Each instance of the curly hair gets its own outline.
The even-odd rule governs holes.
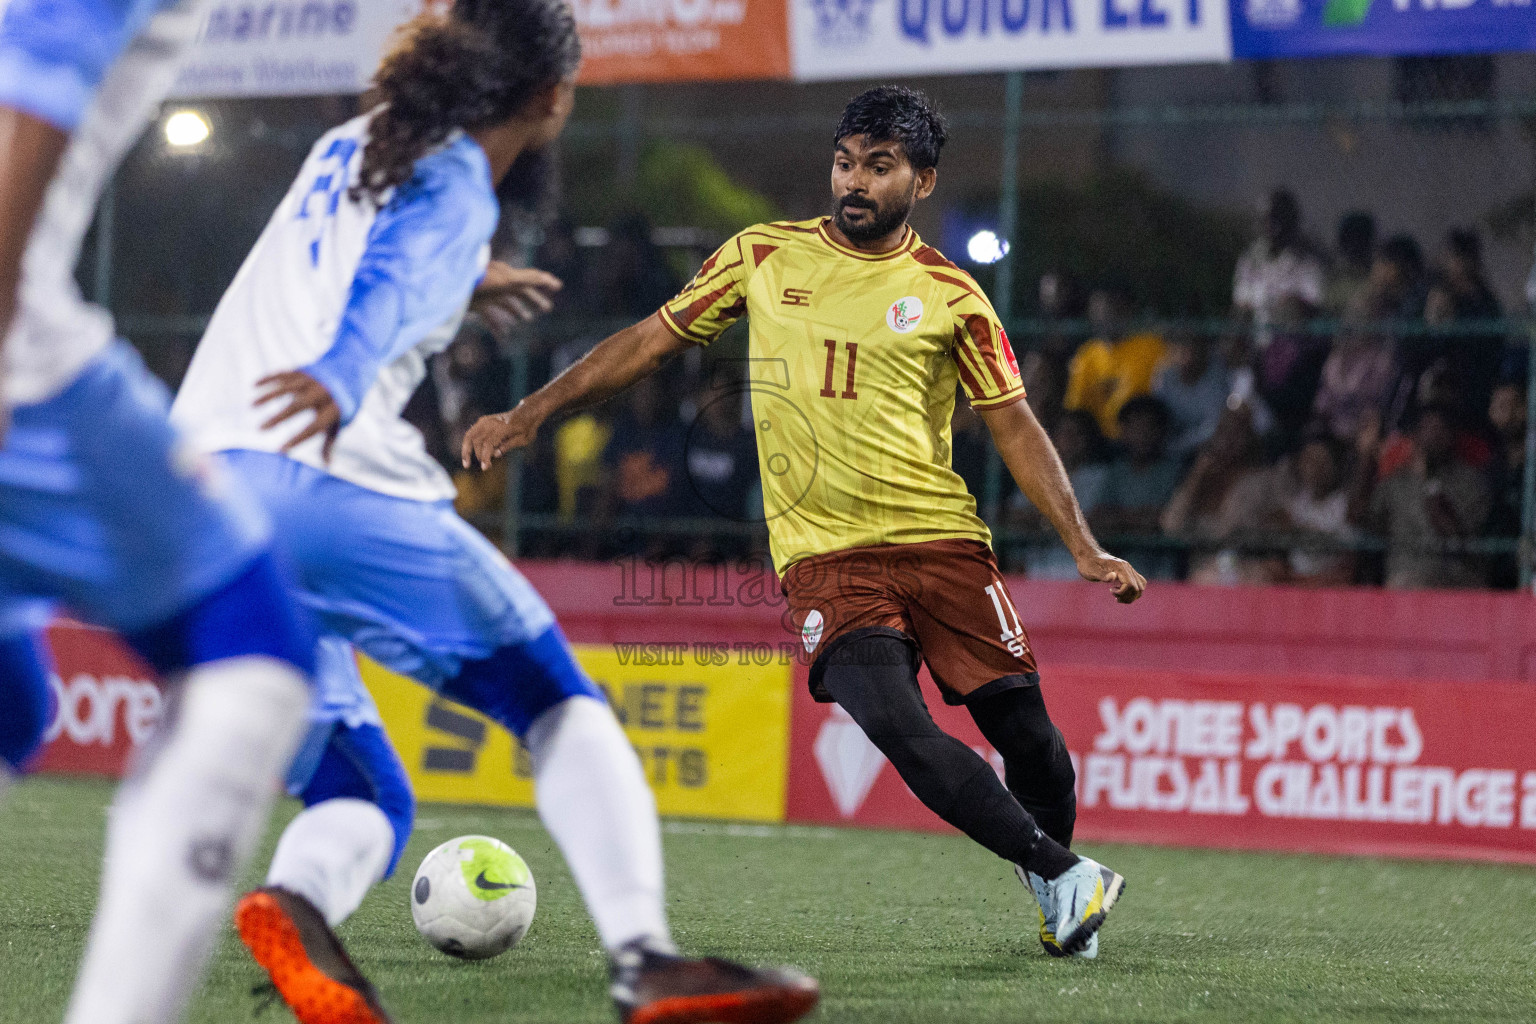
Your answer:
[[[424,15],[408,26],[400,43],[384,60],[374,79],[374,90],[383,105],[374,118],[357,185],[353,189],[354,200],[366,196],[381,204],[388,191],[411,180],[417,160],[447,139],[454,129],[472,131],[502,122],[522,108],[536,93],[574,75],[580,63],[581,49],[574,16],[568,0],[458,0],[447,16]]]
[[[902,86],[881,86],[866,91],[848,102],[835,132],[834,145],[851,136],[864,135],[879,141],[893,140],[900,142],[913,166],[919,170],[936,167],[947,138],[947,127],[944,120],[925,93]]]

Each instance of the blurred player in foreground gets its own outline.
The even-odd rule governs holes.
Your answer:
[[[807,653],[816,654],[809,680],[815,699],[839,703],[894,765],[913,792],[934,812],[1013,865],[1040,902],[1042,943],[1052,954],[1096,956],[1098,929],[1124,888],[1120,875],[1069,850],[1075,818],[1074,771],[1063,740],[1047,714],[1028,640],[989,545],[990,534],[950,462],[950,426],[957,380],[984,421],[1019,487],[1050,519],[1088,580],[1110,583],[1122,603],[1137,599],[1146,582],[1130,565],[1100,549],[1086,525],[1056,452],[1028,407],[1011,347],[988,301],[972,279],[919,239],[906,222],[914,203],[932,193],[946,128],[921,93],[880,87],[851,101],[835,134],[830,218],[749,227],[712,256],[684,292],[647,320],[608,339],[510,413],[482,418],[465,437],[462,459],[482,465],[530,442],[548,416],[608,399],[691,345],[707,345],[744,314],[750,316],[754,415],[772,553]],[[948,703],[964,705],[1006,763],[1006,788],[985,760],[934,724],[919,689],[917,671],[924,659]]]
[[[611,959],[614,999],[625,1021],[789,1021],[808,1013],[818,998],[815,983],[802,975],[678,957],[665,918],[659,822],[638,758],[598,689],[580,668],[547,605],[497,550],[453,512],[454,487],[399,414],[425,374],[425,358],[449,345],[485,272],[499,212],[495,189],[519,158],[552,144],[570,115],[581,49],[567,0],[459,0],[450,14],[416,21],[375,77],[381,106],[323,136],[218,307],[175,402],[173,418],[256,489],[299,576],[301,599],[322,619],[321,705],[289,782],[308,805],[283,834],[264,887],[244,897],[235,911],[239,934],[303,1024],[386,1022],[378,994],[347,957],[332,931],[396,865],[411,830],[412,802],[407,780],[360,682],[347,645],[508,727],[531,753],[540,815],[565,856]],[[541,290],[537,275],[521,282],[531,299]]]
[[[157,108],[196,25],[196,6],[141,0],[12,0],[0,21],[0,333],[5,339],[0,379],[9,419],[0,458],[0,784],[27,765],[48,723],[51,699],[49,655],[40,632],[55,601],[90,621],[116,630],[170,683],[170,712],[118,794],[111,813],[100,903],[67,1020],[76,1024],[156,1024],[177,1020],[210,950],[233,884],[268,816],[274,789],[301,736],[315,647],[273,562],[264,518],[206,463],[192,458],[166,422],[167,395],[125,343],[115,340],[110,316],[82,302],[72,275],[101,187]]]

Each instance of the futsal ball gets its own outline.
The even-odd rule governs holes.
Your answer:
[[[445,954],[475,961],[494,957],[514,947],[527,934],[536,910],[536,885],[526,862],[510,847],[494,838],[473,835],[459,837],[437,847],[424,858],[414,877],[411,892],[411,912],[418,931],[427,942]]]

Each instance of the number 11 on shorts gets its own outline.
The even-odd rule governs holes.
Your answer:
[[[1000,625],[1000,639],[1012,653],[1020,657],[1025,654],[1022,639],[1024,631],[1015,607],[1004,585],[1000,583],[993,583],[984,588],[991,600]],[[1010,613],[1013,620],[1011,626],[1008,617]]]

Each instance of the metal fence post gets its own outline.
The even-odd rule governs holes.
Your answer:
[[[1022,116],[1023,72],[1013,71],[1004,76],[1004,106],[1000,194],[998,210],[998,235],[1013,249],[1018,245],[1015,236],[1017,225],[1019,177],[1019,148]],[[995,445],[989,445],[982,508],[984,517],[995,530],[1000,519],[1003,488],[1003,464]],[[1006,329],[1012,317],[1013,273],[1016,258],[1005,255],[998,261],[993,297],[996,313]]]
[[[1533,586],[1533,557],[1536,553],[1536,492],[1536,326],[1527,331],[1527,423],[1524,456],[1520,539],[1518,549],[1519,583],[1522,590],[1531,591]],[[1532,280],[1536,283],[1536,267],[1532,267]]]

